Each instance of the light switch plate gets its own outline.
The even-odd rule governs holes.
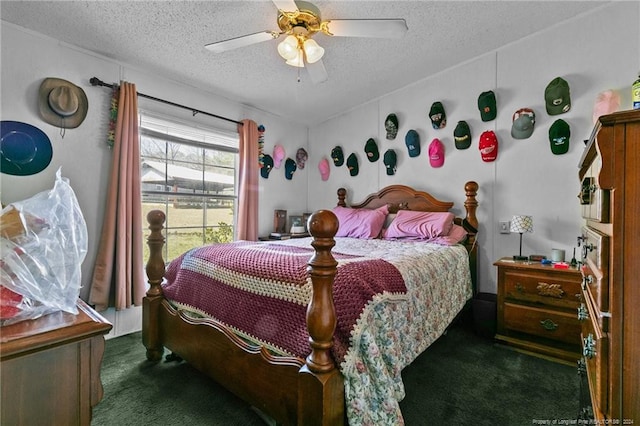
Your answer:
[[[499,230],[501,234],[509,234],[510,232],[510,222],[506,221],[507,222],[499,222]]]

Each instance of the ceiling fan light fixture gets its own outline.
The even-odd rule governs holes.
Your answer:
[[[304,58],[303,51],[300,49],[297,50],[297,55],[292,59],[286,61],[286,64],[296,67],[300,68],[304,67]]]
[[[282,58],[288,61],[293,60],[299,55],[298,40],[295,36],[289,35],[280,43],[279,43],[277,48],[278,52]]]
[[[315,63],[323,57],[325,49],[318,45],[316,41],[312,39],[305,40],[303,45],[306,58],[308,63]]]

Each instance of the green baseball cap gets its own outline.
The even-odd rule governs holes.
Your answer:
[[[351,153],[348,157],[346,163],[347,167],[349,170],[351,176],[357,176],[359,172],[359,168],[357,156],[356,157],[355,153]]]
[[[569,151],[570,133],[570,127],[568,123],[561,119],[557,119],[551,126],[549,130],[549,134],[550,146],[552,153],[558,155],[564,154]]]
[[[374,139],[373,138],[369,138],[365,144],[364,150],[366,154],[368,159],[370,162],[374,162],[378,160],[379,158],[379,152],[378,147]]]
[[[471,134],[469,124],[465,121],[459,121],[454,131],[454,135],[455,147],[460,150],[469,148],[471,144]]]
[[[547,86],[545,90],[545,101],[547,113],[550,115],[556,115],[564,113],[570,110],[571,107],[570,92],[569,86],[567,81],[560,77],[555,77]]]
[[[495,94],[492,90],[483,92],[479,95],[477,104],[479,109],[482,121],[485,122],[490,121],[495,119],[497,114],[497,107]]]

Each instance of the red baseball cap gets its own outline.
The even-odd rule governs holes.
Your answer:
[[[435,138],[430,144],[428,150],[429,156],[429,160],[432,167],[436,168],[441,167],[444,163],[444,157],[445,151],[443,145],[439,139]]]
[[[498,153],[498,141],[496,136],[494,132],[489,130],[482,133],[480,137],[479,148],[481,155],[482,160],[486,162],[491,162],[496,160]]]

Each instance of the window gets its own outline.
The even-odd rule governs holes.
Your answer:
[[[216,242],[228,242],[234,240],[237,194],[236,187],[239,135],[220,130],[203,128],[199,125],[183,123],[141,112],[140,124],[141,184],[143,222],[145,226],[145,259],[149,258],[146,240],[148,234],[146,216],[150,210],[159,209],[166,214],[164,259],[168,262],[193,247]]]

